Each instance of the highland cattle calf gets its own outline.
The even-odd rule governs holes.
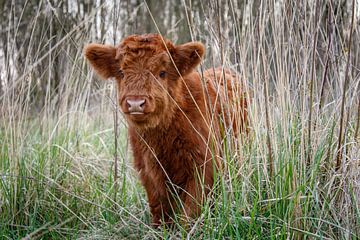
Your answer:
[[[142,185],[145,187],[154,226],[162,222],[171,222],[173,214],[180,210],[184,216],[192,218],[199,215],[203,202],[213,186],[214,176],[220,166],[221,147],[219,147],[226,129],[233,128],[234,132],[242,128],[246,117],[246,103],[241,95],[232,94],[239,81],[235,74],[228,70],[212,69],[199,73],[195,71],[205,52],[204,45],[196,41],[180,45],[176,45],[157,34],[148,34],[144,35],[133,35],[126,38],[117,46],[90,44],[85,47],[85,55],[97,74],[103,79],[114,78],[117,84],[118,98],[118,104],[128,124],[128,132],[133,153],[135,167],[139,174]],[[234,109],[241,110],[241,114],[234,114]],[[233,102],[237,107],[229,107]]]

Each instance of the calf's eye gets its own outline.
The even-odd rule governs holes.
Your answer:
[[[166,72],[165,71],[161,71],[159,74],[160,78],[164,78],[166,74]]]
[[[124,74],[122,70],[120,68],[118,71],[118,76],[121,78],[125,77],[124,76]]]

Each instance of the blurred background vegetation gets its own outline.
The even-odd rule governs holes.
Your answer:
[[[342,0],[336,1],[318,0],[315,11],[310,10],[316,5],[300,1],[270,1],[267,10],[263,12],[262,1],[230,0],[213,0],[209,1],[197,0],[170,1],[164,0],[149,1],[135,0],[118,1],[92,0],[45,0],[35,1],[21,0],[11,1],[1,0],[0,5],[0,30],[1,34],[0,51],[1,73],[0,96],[10,90],[15,93],[20,91],[21,82],[26,81],[31,85],[29,94],[32,110],[39,111],[44,105],[47,94],[57,105],[62,103],[61,91],[64,86],[63,76],[79,57],[84,44],[90,42],[101,42],[109,44],[117,44],[125,36],[131,34],[160,33],[177,43],[181,43],[193,40],[208,42],[208,54],[214,58],[206,60],[208,66],[221,64],[219,54],[223,56],[226,47],[236,48],[248,25],[259,26],[258,20],[269,11],[274,11],[274,17],[278,14],[287,14],[287,19],[296,23],[284,25],[284,37],[292,35],[298,39],[292,40],[297,44],[292,51],[300,51],[304,41],[309,41],[308,28],[318,28],[316,43],[316,72],[321,75],[326,64],[327,76],[315,78],[320,88],[326,88],[327,84],[336,84],[327,78],[342,70],[341,59],[348,50],[346,45],[349,35],[351,16],[351,1]],[[354,66],[351,73],[354,78],[357,74],[359,53],[358,44],[353,44],[351,60]],[[269,46],[273,45],[271,36],[277,29],[272,27],[274,19],[271,19],[264,25]],[[352,42],[358,42],[358,20]],[[327,65],[327,47],[331,47],[331,58]],[[233,56],[231,60],[235,65],[239,56]],[[319,19],[312,24],[308,24],[315,17]],[[359,16],[359,7],[355,13]],[[270,46],[266,51],[273,51]],[[296,25],[297,29],[290,29]],[[274,77],[271,82],[276,82]]]

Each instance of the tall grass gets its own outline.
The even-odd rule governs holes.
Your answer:
[[[3,73],[0,109],[0,237],[6,239],[20,238],[31,239],[124,239],[180,238],[193,239],[355,239],[360,237],[360,225],[359,114],[359,79],[358,24],[350,24],[351,16],[340,17],[340,5],[335,1],[298,2],[264,1],[243,4],[233,1],[200,1],[198,10],[185,0],[180,4],[188,17],[180,23],[188,26],[191,38],[205,43],[208,50],[206,58],[199,71],[209,67],[221,66],[238,72],[249,101],[249,135],[233,139],[233,132],[224,138],[222,160],[226,166],[219,176],[211,198],[204,206],[201,216],[188,226],[183,226],[179,220],[172,228],[152,228],[145,194],[134,171],[126,133],[126,124],[120,114],[114,119],[114,114],[117,110],[113,83],[98,82],[82,57],[82,45],[93,40],[93,31],[86,27],[96,21],[96,13],[105,8],[115,16],[120,6],[101,4],[86,18],[77,24],[56,43],[30,40],[24,68],[15,73],[12,55],[16,55],[14,44],[19,40],[16,29],[22,18],[8,13],[9,18],[19,19],[14,24],[15,31],[9,30]],[[39,63],[44,67],[44,77],[47,81],[44,102],[37,102],[36,82],[40,80],[33,77]],[[108,44],[125,34],[117,33],[117,22],[109,22]],[[55,70],[59,67],[63,69],[57,89],[51,88]],[[50,27],[44,22],[37,22],[40,12],[33,20],[32,30]],[[57,56],[67,57],[61,66],[53,63]],[[145,2],[137,7],[156,15]],[[169,24],[166,35],[175,32],[178,26]],[[37,45],[45,45],[46,49],[38,49]],[[53,21],[59,21],[53,11]],[[162,24],[153,19],[154,26]],[[235,90],[236,95],[243,94]],[[345,2],[350,9],[352,5]]]

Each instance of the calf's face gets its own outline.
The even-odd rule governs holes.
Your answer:
[[[85,47],[85,56],[99,76],[104,79],[115,78],[117,83],[118,99],[120,108],[128,122],[134,126],[140,128],[153,128],[157,126],[162,122],[170,120],[176,106],[175,101],[181,98],[181,85],[182,77],[190,73],[199,64],[204,53],[204,46],[200,43],[196,42],[192,42],[181,45],[174,45],[169,41],[156,34],[149,34],[145,35],[133,35],[126,38],[116,47],[112,46],[97,44],[90,44]]]

